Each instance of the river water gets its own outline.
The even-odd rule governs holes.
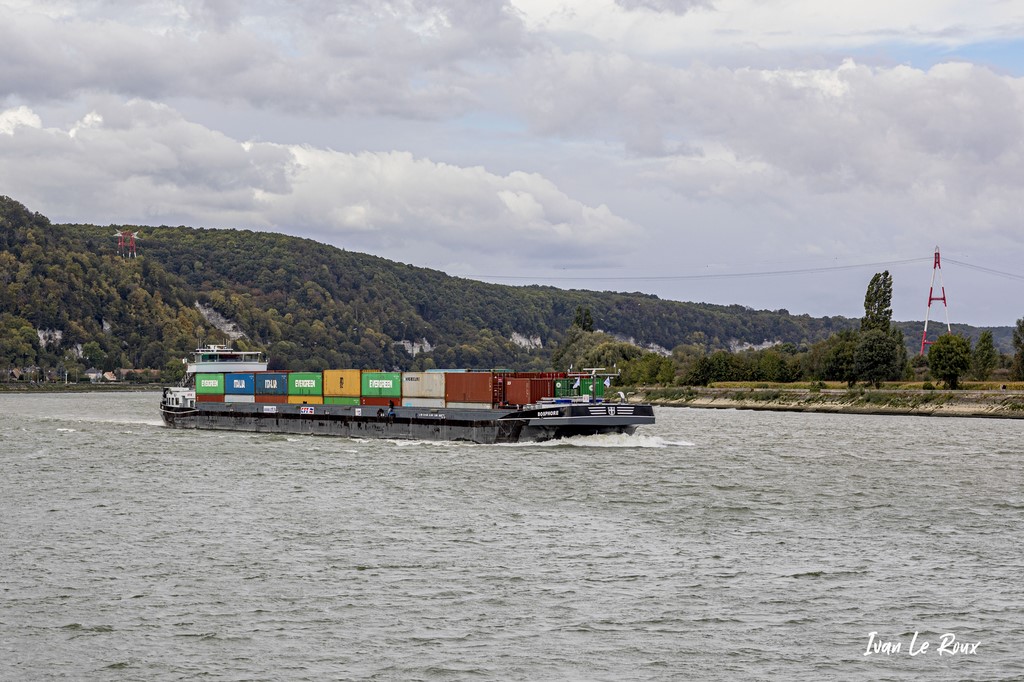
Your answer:
[[[1020,421],[802,414],[665,408],[633,437],[597,437],[552,444],[490,446],[392,442],[169,430],[159,422],[156,393],[0,395],[0,680],[344,680],[813,680],[1024,679],[1024,461]]]

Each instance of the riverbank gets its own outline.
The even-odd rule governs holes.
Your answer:
[[[714,409],[734,409],[832,413],[1000,418],[1024,419],[1024,389],[967,390],[919,390],[854,388],[850,389],[792,388],[683,387],[668,389],[638,389],[629,399],[659,405]]]
[[[162,392],[162,386],[157,384],[105,383],[71,383],[65,384],[57,382],[44,382],[40,383],[24,382],[0,382],[0,393],[98,393],[121,392]]]

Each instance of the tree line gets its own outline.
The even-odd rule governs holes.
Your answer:
[[[701,348],[686,344],[675,347],[669,357],[617,344],[611,339],[596,333],[578,322],[586,316],[577,315],[577,322],[555,357],[585,366],[613,366],[621,370],[622,382],[633,385],[707,385],[714,382],[755,382],[786,383],[802,381],[843,382],[852,387],[858,383],[878,387],[884,382],[926,379],[937,381],[955,390],[963,379],[987,381],[997,375],[1011,381],[1024,381],[1024,319],[1019,319],[1012,333],[1013,354],[997,351],[992,330],[982,330],[974,344],[963,334],[947,333],[928,343],[926,355],[910,357],[902,329],[891,321],[892,279],[889,271],[875,274],[868,285],[864,303],[865,313],[857,329],[845,329],[817,342],[800,346],[792,343],[781,343],[766,349],[735,352],[719,350],[708,353]]]
[[[565,369],[569,366],[617,366],[631,382],[698,383],[736,377],[777,380],[783,377],[848,376],[859,358],[864,372],[872,355],[893,351],[894,329],[865,338],[862,322],[838,316],[821,318],[733,306],[667,301],[648,294],[567,290],[541,286],[512,287],[473,281],[295,237],[246,230],[70,224],[55,224],[9,197],[0,197],[0,369],[34,368],[36,375],[84,376],[84,370],[156,369],[170,382],[183,372],[182,360],[200,343],[231,343],[241,350],[265,350],[274,369],[317,370],[348,367],[399,370],[462,368]],[[118,256],[114,234],[124,228],[139,232],[138,259]],[[211,310],[235,324],[244,336],[234,339],[204,312]],[[763,351],[731,352],[736,347],[762,345],[767,341],[777,344]],[[539,339],[540,346],[513,340]]]

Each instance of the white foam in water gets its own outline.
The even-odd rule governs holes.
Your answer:
[[[529,446],[548,447],[577,447],[600,448],[646,448],[655,449],[684,446],[692,446],[693,443],[686,441],[671,441],[658,436],[615,434],[598,434],[600,435],[579,436],[539,442],[522,442],[502,445],[509,447],[525,447]]]

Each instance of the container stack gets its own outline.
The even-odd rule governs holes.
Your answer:
[[[446,374],[437,372],[404,372],[401,379],[402,405],[406,407],[436,408],[445,406],[445,396]]]
[[[288,396],[287,402],[291,404],[323,404],[323,377],[321,372],[291,372],[287,374]]]
[[[564,373],[457,370],[430,370],[422,372],[387,372],[375,370],[339,369],[320,372],[293,372],[271,371],[248,373],[199,373],[195,378],[197,400],[203,402],[320,404],[381,407],[398,406],[424,408],[455,408],[486,409],[496,405],[533,405],[546,398],[589,396],[597,400],[605,395],[604,381],[586,376],[569,376]]]
[[[477,409],[490,407],[494,401],[494,375],[490,372],[468,372],[464,373],[449,373],[445,375],[445,401],[447,407]]]
[[[400,372],[393,372],[363,371],[361,377],[361,393],[360,404],[366,406],[381,406],[386,407],[393,403],[397,405],[401,403],[402,391],[402,380]]]
[[[256,403],[286,403],[288,399],[288,374],[281,372],[259,372],[254,375],[254,397]]]
[[[361,394],[361,371],[356,369],[347,369],[343,370],[327,370],[323,372],[323,388],[324,404],[351,405],[359,405]]]
[[[196,393],[196,400],[199,402],[224,402],[224,373],[203,373],[196,375],[195,381]]]
[[[226,373],[224,376],[224,402],[251,403],[255,402],[255,384],[254,373]]]

